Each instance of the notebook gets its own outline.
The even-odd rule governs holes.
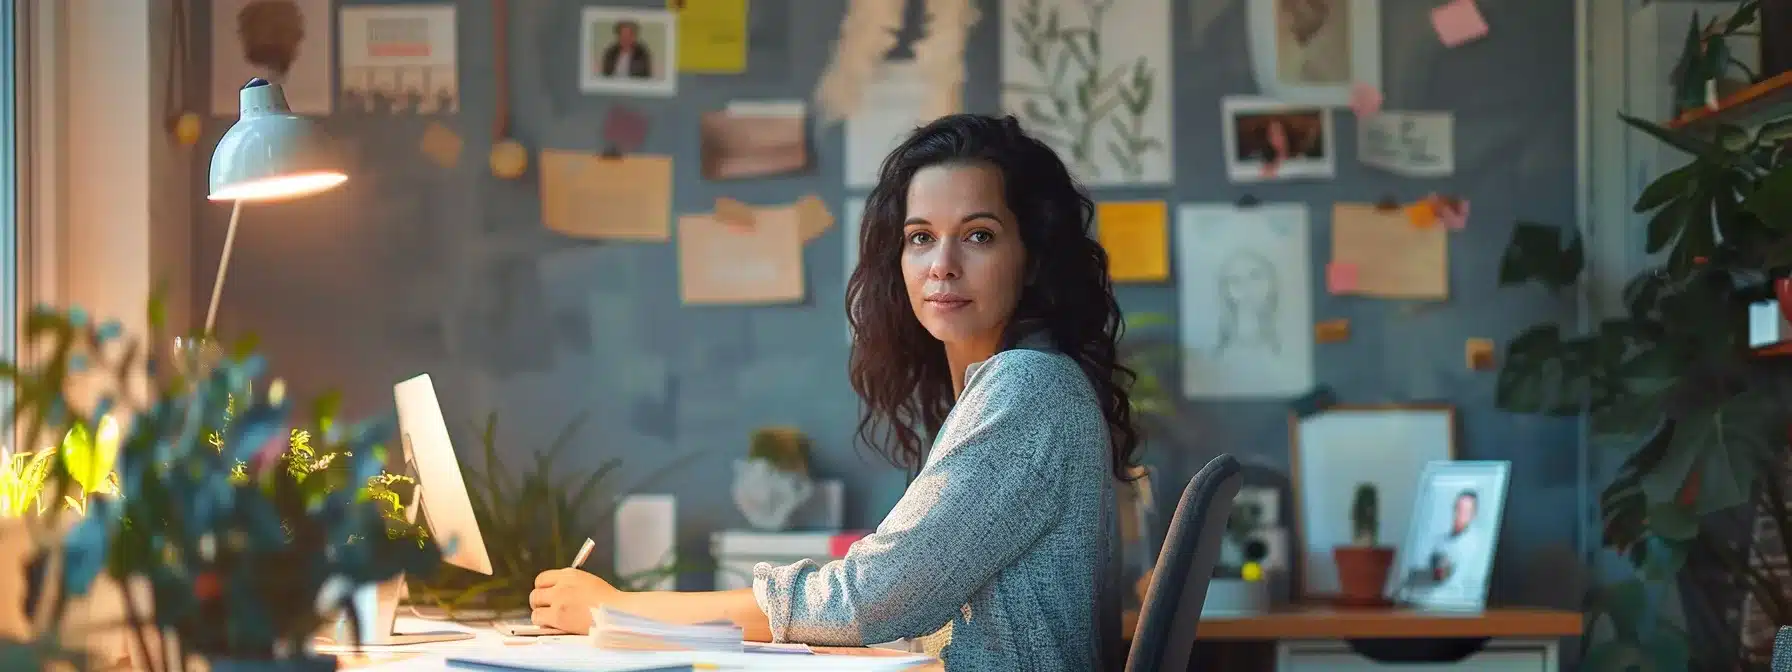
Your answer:
[[[690,625],[673,624],[642,617],[603,606],[591,609],[592,621],[588,636],[591,646],[607,650],[636,651],[697,651],[740,652],[744,650],[742,629],[730,621],[713,621]]]
[[[735,670],[750,672],[759,670],[861,672],[897,672],[930,663],[933,659],[922,655],[905,656],[793,655],[774,653],[749,653],[686,651],[596,651],[586,646],[558,644],[539,645],[463,651],[448,655],[445,662],[449,668],[503,672],[678,672],[701,670]]]

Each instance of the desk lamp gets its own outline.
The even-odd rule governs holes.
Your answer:
[[[202,334],[206,339],[211,336],[239,220],[245,202],[286,200],[319,193],[341,185],[348,179],[327,136],[311,120],[292,113],[280,85],[258,77],[248,81],[239,92],[239,120],[221,137],[210,162],[208,200],[234,202]]]

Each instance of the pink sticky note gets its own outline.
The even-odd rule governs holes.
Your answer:
[[[622,153],[629,153],[639,150],[648,132],[650,121],[645,114],[631,107],[616,105],[610,108],[603,123],[603,139],[608,146]]]
[[[1448,229],[1459,231],[1464,229],[1470,212],[1470,202],[1466,200],[1451,201],[1447,199],[1440,199],[1436,208],[1438,218]]]
[[[1431,15],[1433,26],[1441,42],[1447,47],[1453,48],[1488,35],[1489,29],[1474,0],[1452,0],[1433,9]]]
[[[1327,289],[1329,293],[1340,294],[1353,291],[1357,288],[1358,270],[1354,264],[1346,262],[1332,262],[1327,265],[1326,271]]]
[[[1383,95],[1379,90],[1372,86],[1365,84],[1359,83],[1353,85],[1350,100],[1350,106],[1358,118],[1364,118],[1371,117],[1379,113],[1383,103]]]

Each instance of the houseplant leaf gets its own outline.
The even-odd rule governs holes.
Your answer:
[[[1584,262],[1584,249],[1578,236],[1572,236],[1565,245],[1562,230],[1558,227],[1528,222],[1519,222],[1515,226],[1501,259],[1499,281],[1501,287],[1535,281],[1551,291],[1558,291],[1571,285],[1580,275]]]
[[[1664,174],[1646,186],[1633,206],[1633,211],[1637,213],[1651,212],[1687,192],[1697,176],[1697,164],[1689,164]]]
[[[1792,231],[1792,168],[1781,167],[1761,178],[1754,191],[1748,195],[1743,202],[1743,208],[1760,218],[1761,222],[1773,229],[1783,231]]]

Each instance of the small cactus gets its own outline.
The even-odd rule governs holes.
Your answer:
[[[779,470],[787,473],[808,474],[810,441],[806,435],[794,427],[766,427],[752,432],[748,458],[765,460]]]
[[[1377,487],[1373,484],[1364,482],[1358,485],[1354,498],[1351,514],[1354,543],[1359,546],[1372,547],[1377,545],[1379,517]]]

